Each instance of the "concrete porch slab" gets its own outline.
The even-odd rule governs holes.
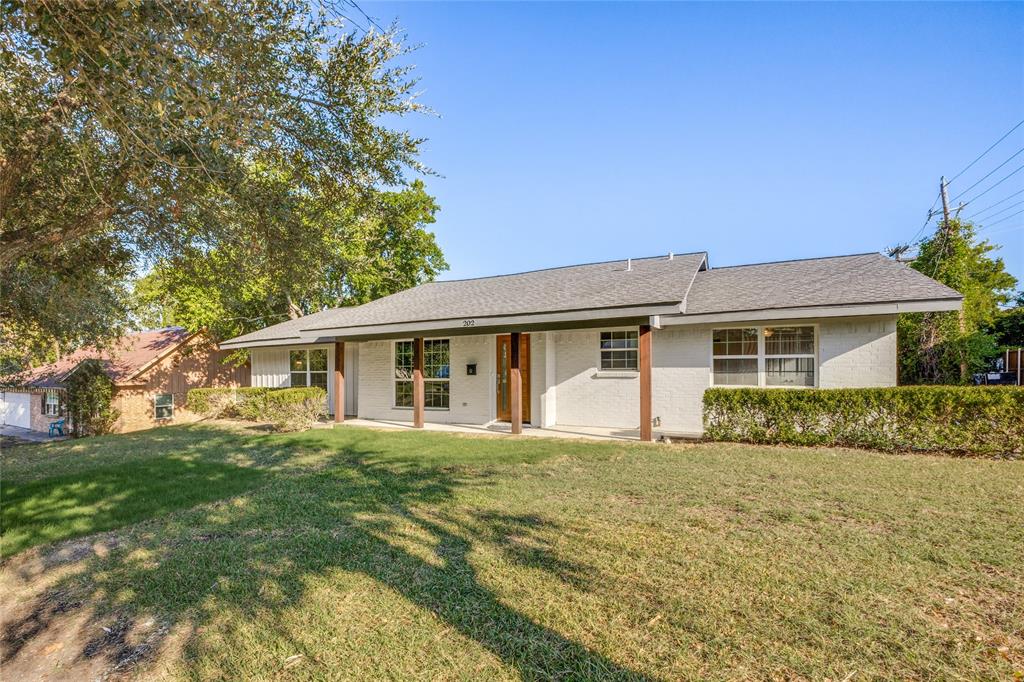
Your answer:
[[[533,437],[602,440],[639,441],[639,429],[628,429],[559,425],[545,428],[533,427],[524,423],[522,437]],[[459,433],[470,435],[511,435],[511,424],[496,421],[490,425],[426,423],[421,430],[438,432]],[[416,430],[410,422],[356,418],[347,420],[336,427],[358,426],[394,430]],[[702,435],[662,432],[655,430],[654,440],[661,440],[663,436],[676,440],[698,440]]]

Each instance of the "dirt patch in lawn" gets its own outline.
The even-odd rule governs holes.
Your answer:
[[[166,657],[178,657],[188,637],[187,628],[176,627],[168,620],[153,616],[139,617],[121,613],[97,613],[84,595],[73,588],[59,587],[68,578],[85,570],[86,563],[105,556],[123,543],[114,533],[106,533],[59,544],[41,551],[31,550],[8,560],[0,569],[0,588],[6,596],[0,614],[0,661],[5,679],[36,680],[113,680],[133,677],[140,669],[150,668]]]

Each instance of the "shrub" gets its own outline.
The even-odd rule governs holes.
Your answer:
[[[71,433],[76,437],[99,435],[110,432],[119,416],[119,411],[111,407],[114,389],[113,383],[104,371],[101,363],[96,360],[85,360],[73,371],[67,380],[68,398],[68,413],[71,423]]]
[[[204,417],[213,418],[224,416],[227,411],[235,402],[235,389],[229,388],[199,388],[188,390],[186,398],[186,404],[189,410]]]
[[[864,447],[890,451],[931,451],[994,456],[1020,456],[1024,450],[1024,388],[1011,386],[966,387],[960,386],[912,386],[908,387],[849,389],[708,389],[704,395],[705,438],[717,440],[803,445]]]
[[[264,396],[267,392],[276,389],[249,387],[235,387],[233,388],[201,388],[189,390],[187,394],[187,405],[190,410],[207,418],[230,417],[245,418],[256,421],[263,412]]]
[[[308,428],[326,413],[327,392],[323,389],[315,386],[307,388],[296,388],[280,389],[268,392],[265,396],[265,413],[266,421],[270,421],[277,431],[294,431]]]
[[[325,413],[327,395],[325,390],[317,387],[304,388],[282,388],[278,389],[249,387],[251,388],[213,388],[193,389],[188,392],[187,399],[189,409],[206,417],[234,417],[249,421],[271,423],[276,430],[289,431],[307,428]]]

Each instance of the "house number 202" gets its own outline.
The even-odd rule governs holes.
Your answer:
[[[475,326],[475,320],[473,319],[466,319],[462,321],[462,326],[465,327],[471,327]]]

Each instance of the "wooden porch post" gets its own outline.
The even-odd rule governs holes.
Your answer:
[[[345,403],[345,378],[344,374],[345,362],[345,343],[343,341],[334,343],[334,385],[333,389],[334,393],[334,422],[339,423],[344,421]]]
[[[517,332],[511,332],[510,338],[509,378],[511,421],[511,433],[516,434],[522,434],[522,391],[520,353],[521,334]]]
[[[415,428],[423,428],[424,424],[424,401],[425,403],[423,370],[424,360],[424,341],[423,337],[414,337],[413,360],[413,420]]]
[[[646,442],[652,441],[652,416],[651,393],[651,351],[652,345],[651,338],[651,327],[647,325],[640,325],[638,342],[640,394],[640,440]]]

